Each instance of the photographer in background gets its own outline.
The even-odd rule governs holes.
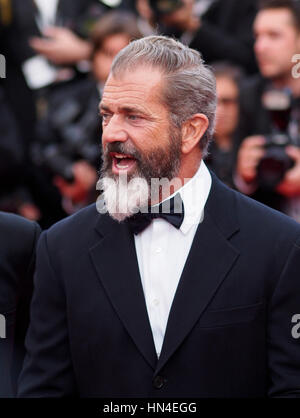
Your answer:
[[[216,79],[217,103],[216,124],[213,139],[209,147],[209,153],[205,160],[208,167],[227,185],[234,188],[233,176],[234,164],[234,154],[236,138],[236,133],[239,117],[239,95],[240,85],[243,74],[240,68],[232,65],[226,62],[218,62],[213,64],[212,68]]]
[[[238,137],[242,142],[237,155],[237,159],[235,183],[239,190],[274,208],[284,212],[300,222],[300,81],[293,76],[293,66],[292,57],[300,51],[300,0],[266,0],[261,2],[259,11],[256,17],[254,25],[255,40],[255,52],[261,75],[250,79],[242,90],[241,95],[240,125],[238,131]]]
[[[148,0],[155,19],[159,26],[159,32],[168,35],[175,36],[190,47],[199,51],[202,55],[206,63],[211,63],[215,61],[226,60],[243,67],[246,73],[254,73],[257,69],[253,49],[252,25],[256,12],[256,2],[252,0],[201,0],[197,1],[193,0]]]
[[[32,152],[33,159],[40,168],[57,187],[61,195],[63,207],[67,214],[73,213],[80,208],[96,200],[96,189],[95,185],[98,177],[97,172],[100,165],[100,149],[101,126],[98,107],[104,84],[109,73],[111,64],[115,55],[133,39],[140,37],[135,16],[127,12],[119,11],[112,11],[105,14],[96,24],[91,34],[92,55],[91,60],[92,75],[89,79],[82,80],[65,87],[64,91],[54,89],[49,96],[45,117],[40,120],[37,125],[37,135],[38,140],[34,145]]]

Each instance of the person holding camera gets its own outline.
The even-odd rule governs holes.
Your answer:
[[[216,80],[217,101],[216,116],[216,124],[213,139],[210,145],[208,154],[205,160],[208,167],[228,186],[234,188],[233,175],[234,165],[236,133],[239,117],[239,94],[241,82],[243,75],[241,68],[225,62],[215,62],[212,67]]]
[[[235,184],[239,190],[274,208],[282,211],[300,222],[300,84],[295,69],[294,57],[300,49],[300,0],[263,0],[261,4],[254,23],[255,43],[255,52],[261,75],[254,77],[247,81],[241,93],[240,121],[238,131],[238,136],[242,141],[237,153]]]

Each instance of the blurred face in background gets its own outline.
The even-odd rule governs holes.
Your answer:
[[[190,18],[193,14],[195,0],[181,0],[181,6],[177,9],[176,10],[165,15],[162,19],[163,23],[168,26],[184,26],[184,25]]]
[[[135,5],[139,15],[144,19],[145,19],[148,21],[150,21],[153,17],[153,13],[148,2],[148,0],[136,0]]]
[[[284,8],[272,9],[263,10],[258,13],[254,23],[254,32],[256,40],[254,47],[257,60],[261,74],[265,77],[276,80],[281,78],[290,77],[293,64],[291,61],[294,54],[299,53],[300,49],[300,34],[294,23],[292,14],[288,9]]]
[[[119,34],[108,35],[102,43],[101,48],[96,51],[94,55],[93,60],[92,67],[94,76],[99,82],[104,83],[108,77],[113,59],[119,51],[128,45],[130,41],[129,35],[122,33],[117,33]]]
[[[216,76],[216,85],[218,102],[217,107],[217,114],[215,136],[216,141],[218,142],[218,138],[225,138],[232,137],[237,125],[239,116],[239,108],[238,99],[239,93],[238,88],[236,84],[231,78],[224,76]]]

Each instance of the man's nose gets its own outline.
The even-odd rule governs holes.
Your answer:
[[[261,54],[266,50],[267,44],[267,40],[264,38],[260,38],[256,40],[254,45],[254,49],[257,54]]]
[[[116,142],[125,142],[128,138],[128,136],[123,124],[120,116],[118,115],[112,115],[109,120],[103,127],[102,140],[103,144],[107,143]]]

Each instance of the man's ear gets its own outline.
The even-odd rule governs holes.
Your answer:
[[[182,139],[181,150],[183,154],[187,154],[191,152],[200,141],[202,137],[206,131],[208,127],[209,123],[207,116],[198,112],[189,119],[183,123],[181,128],[182,134]]]

